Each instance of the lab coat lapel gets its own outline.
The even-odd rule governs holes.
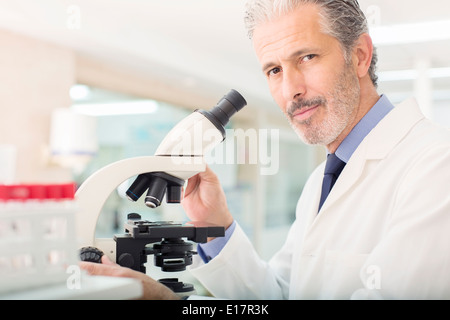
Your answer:
[[[324,214],[333,207],[333,204],[346,194],[357,181],[362,178],[363,173],[366,168],[369,161],[379,161],[385,158],[394,147],[401,141],[411,128],[415,124],[424,117],[414,99],[409,99],[396,107],[370,132],[357,149],[344,169],[329,195],[322,208],[319,216]]]

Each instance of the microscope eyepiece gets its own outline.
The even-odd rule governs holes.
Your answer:
[[[245,99],[240,93],[233,89],[232,88],[228,94],[223,97],[231,102],[229,103],[232,103],[236,109],[236,111],[240,111],[243,107],[247,105],[247,103]]]
[[[233,89],[225,95],[211,111],[203,111],[201,112],[211,120],[211,118],[207,115],[213,115],[216,120],[219,121],[221,126],[225,127],[229,120],[233,115],[244,107],[247,103],[240,93]]]

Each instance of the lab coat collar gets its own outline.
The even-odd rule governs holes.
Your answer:
[[[369,160],[381,160],[385,158],[406,135],[416,123],[424,118],[415,99],[408,99],[397,106],[388,114],[379,123],[366,137],[361,143],[347,164],[322,207],[319,216],[325,212],[341,197],[360,179],[365,167]]]

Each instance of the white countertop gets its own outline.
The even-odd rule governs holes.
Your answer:
[[[0,295],[0,300],[117,300],[136,299],[141,296],[142,288],[140,281],[129,278],[110,277],[102,276],[91,276],[83,275],[79,289],[69,289],[66,284],[60,284],[19,291]]]

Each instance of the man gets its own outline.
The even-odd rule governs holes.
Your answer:
[[[220,298],[243,299],[409,299],[450,298],[450,194],[448,186],[450,179],[450,133],[425,119],[413,99],[394,107],[385,96],[377,94],[376,55],[367,28],[367,22],[356,0],[293,0],[289,1],[257,0],[249,2],[246,20],[255,50],[273,97],[287,117],[293,128],[306,143],[325,145],[331,159],[341,164],[331,183],[331,191],[325,190],[328,166],[324,162],[312,173],[298,202],[296,219],[281,250],[267,263],[258,257],[250,242],[228,210],[224,194],[216,177],[209,169],[189,180],[183,205],[190,219],[227,226],[226,237],[215,239],[199,247],[201,258],[190,270],[212,294]],[[172,294],[149,279],[144,279],[144,286],[150,294],[147,298],[173,298]],[[129,272],[120,267],[86,264],[92,273]]]

